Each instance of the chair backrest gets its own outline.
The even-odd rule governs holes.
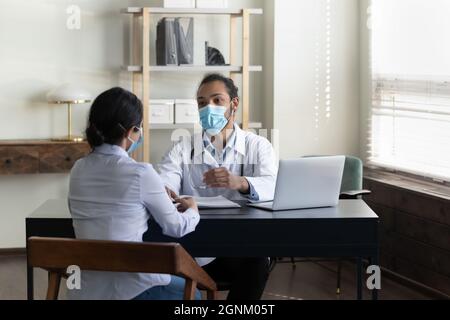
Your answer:
[[[136,243],[112,241],[86,240],[32,237],[28,239],[27,249],[28,267],[38,267],[48,270],[50,274],[49,281],[49,289],[47,293],[47,299],[57,299],[60,279],[70,265],[77,265],[81,270],[98,271],[144,273],[157,273],[177,275],[186,279],[185,299],[193,299],[197,284],[208,292],[208,298],[214,299],[217,288],[215,283],[209,276],[179,244],[173,243]]]
[[[341,192],[349,191],[354,190],[362,190],[363,186],[363,162],[358,158],[350,156],[346,156],[343,177],[341,187]]]

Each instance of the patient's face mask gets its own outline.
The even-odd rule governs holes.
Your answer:
[[[211,136],[215,136],[219,134],[226,126],[231,118],[234,114],[234,110],[231,111],[230,119],[225,117],[226,110],[227,112],[227,107],[223,106],[217,106],[210,104],[199,110],[200,117],[200,121],[203,129],[205,130],[207,134]]]
[[[132,143],[128,150],[126,151],[130,154],[137,150],[142,144],[143,140],[143,128],[141,127],[134,127],[137,128],[140,132],[140,136],[138,140],[136,141],[134,141],[129,135],[127,138],[128,140],[132,142]]]

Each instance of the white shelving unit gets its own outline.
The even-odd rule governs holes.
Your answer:
[[[204,73],[215,72],[230,73],[230,77],[234,79],[238,73],[242,75],[241,99],[242,115],[242,127],[245,131],[251,128],[249,118],[250,72],[262,72],[262,66],[250,66],[250,15],[263,15],[263,9],[208,9],[192,8],[186,9],[150,7],[128,7],[120,11],[125,14],[129,14],[132,18],[132,27],[135,35],[140,33],[142,37],[133,36],[133,60],[130,65],[123,67],[127,71],[133,74],[133,92],[142,98],[144,109],[144,143],[140,154],[133,156],[145,162],[150,162],[150,129],[170,129],[185,128],[190,125],[151,125],[149,117],[150,86],[151,72],[195,72]],[[230,19],[230,65],[223,66],[150,66],[150,22],[154,15],[171,15],[169,14],[184,15],[228,15]],[[239,19],[242,21],[242,65],[237,65],[236,53],[237,27]],[[142,61],[136,61],[137,54],[142,49]],[[261,124],[254,124],[253,128],[261,127]]]

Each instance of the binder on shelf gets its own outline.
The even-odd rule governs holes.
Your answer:
[[[157,27],[157,38],[156,42],[157,52],[157,65],[193,65],[194,59],[194,19],[192,18],[187,17],[183,18],[164,18],[159,21]]]
[[[157,38],[156,42],[157,54],[157,65],[178,65],[177,40],[175,30],[175,18],[163,18],[158,22],[157,29]]]
[[[178,63],[181,65],[183,64],[188,65],[192,65],[194,61],[193,49],[194,45],[193,41],[194,29],[194,18],[175,18],[175,31],[177,42]]]

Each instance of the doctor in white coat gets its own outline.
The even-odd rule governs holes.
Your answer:
[[[232,200],[269,201],[273,199],[277,173],[277,165],[274,150],[268,140],[255,134],[241,130],[235,122],[239,104],[238,89],[232,80],[219,74],[211,74],[204,78],[199,87],[197,95],[200,117],[200,122],[203,128],[202,134],[197,135],[188,143],[182,141],[174,145],[165,156],[159,166],[161,177],[167,188],[168,193],[174,198],[180,195],[211,197],[220,195]],[[225,281],[231,283],[231,289],[228,296],[228,300],[253,300],[260,299],[264,289],[268,274],[268,258],[217,258],[204,261],[204,269],[217,281]]]

